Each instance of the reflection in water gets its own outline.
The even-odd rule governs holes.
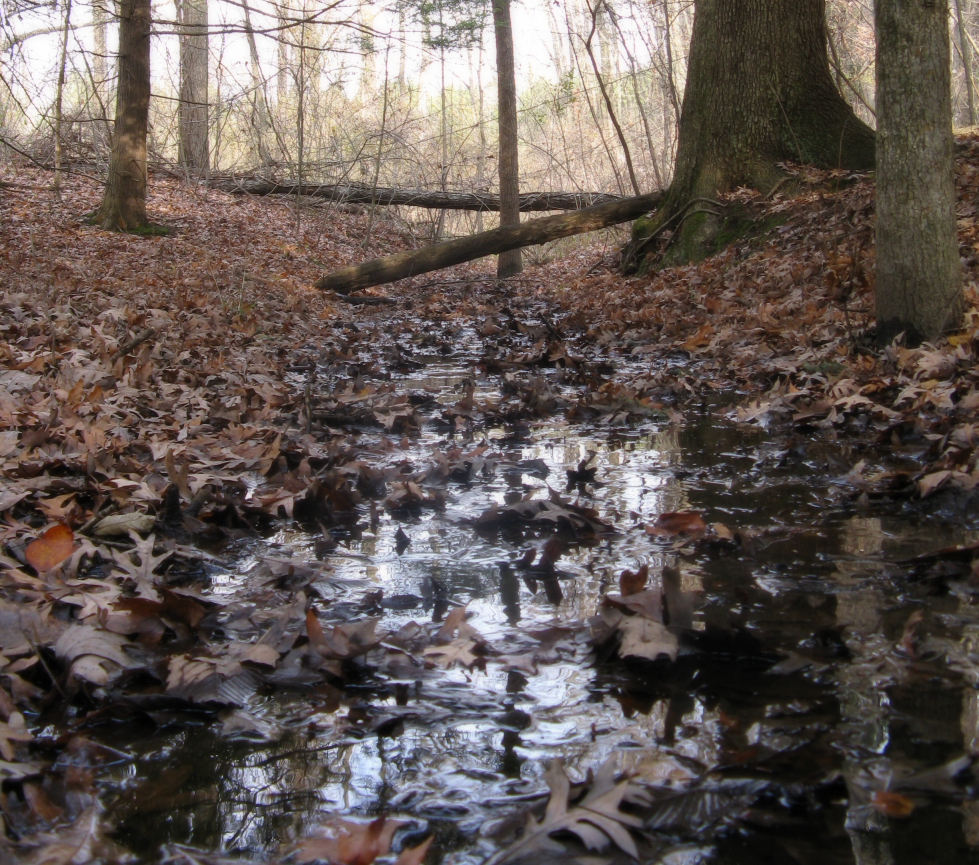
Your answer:
[[[873,783],[885,786],[893,773],[922,771],[979,749],[979,705],[973,683],[965,688],[935,654],[911,658],[897,652],[909,614],[933,601],[888,570],[887,561],[969,538],[961,530],[891,515],[854,515],[845,499],[829,487],[832,443],[788,444],[755,430],[733,429],[706,417],[685,426],[651,426],[640,433],[541,425],[527,444],[491,433],[491,447],[508,461],[542,460],[550,470],[547,480],[518,470],[449,486],[446,511],[380,519],[375,531],[352,531],[327,559],[337,580],[366,578],[387,597],[416,596],[417,607],[385,609],[381,624],[388,632],[414,621],[440,620],[450,604],[467,603],[472,625],[491,643],[534,657],[517,670],[489,657],[485,670],[416,671],[406,678],[364,676],[341,693],[327,686],[259,695],[250,709],[281,729],[276,742],[221,739],[218,725],[186,728],[164,740],[150,730],[112,730],[113,745],[123,739],[137,759],[114,780],[118,796],[109,804],[119,839],[144,858],[154,857],[161,843],[175,841],[261,859],[329,814],[394,814],[436,831],[438,852],[459,863],[477,862],[487,850],[475,840],[482,824],[518,811],[522,796],[540,792],[546,761],[563,756],[572,776],[582,777],[614,753],[624,768],[658,784],[680,786],[713,770],[715,778],[753,777],[777,785],[768,813],[780,815],[677,847],[675,862],[695,853],[704,862],[976,862],[979,814],[973,802],[956,805],[950,789],[930,791],[906,822],[886,818],[868,805]],[[680,566],[682,591],[697,593],[693,620],[700,642],[675,662],[596,664],[574,629],[547,639],[534,635],[593,616],[602,593],[615,587],[620,570],[648,561],[654,585],[665,566]],[[511,493],[544,495],[593,450],[599,471],[581,498],[621,529],[617,537],[588,545],[567,539],[560,565],[571,577],[539,581],[535,592],[510,565],[530,546],[540,549],[549,532],[476,532],[467,521]],[[661,512],[693,510],[742,534],[740,545],[698,545],[678,550],[671,539],[651,539],[642,529]],[[391,459],[424,466],[443,441],[427,430]],[[953,641],[977,619],[968,601],[948,603],[943,638]],[[313,558],[315,537],[294,529],[275,538],[298,555]],[[398,551],[395,533],[400,526],[412,542]],[[943,839],[921,858],[924,838]],[[336,599],[350,603],[364,593],[357,589]]]

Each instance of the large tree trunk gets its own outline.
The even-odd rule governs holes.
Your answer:
[[[179,51],[180,81],[179,112],[179,159],[188,171],[205,176],[209,169],[208,102],[208,17],[207,0],[176,0],[178,20],[180,24]]]
[[[500,221],[501,227],[516,226],[520,223],[518,147],[518,134],[513,42],[510,12],[510,0],[492,0],[497,60],[499,121],[499,143]],[[516,248],[502,253],[498,261],[498,277],[502,279],[520,272],[522,267],[520,250]]]
[[[151,7],[150,0],[120,0],[119,55],[115,124],[106,191],[95,221],[110,230],[132,230],[146,223],[147,152],[146,147],[150,90],[150,39]]]
[[[950,57],[947,0],[933,0],[930,4],[908,0],[877,0],[875,7],[877,38],[877,117],[878,121],[876,257],[877,337],[884,344],[903,331],[911,344],[935,337],[957,323],[961,308],[961,275],[956,233],[950,83]]]
[[[418,250],[393,255],[340,269],[323,277],[315,283],[316,287],[345,294],[355,290],[391,282],[440,269],[482,257],[543,243],[560,238],[597,230],[634,219],[656,207],[662,199],[662,192],[655,193],[595,206],[572,213],[538,219],[513,226],[507,226]]]
[[[695,198],[710,198],[744,185],[767,193],[783,176],[777,163],[786,161],[809,163],[822,168],[872,169],[874,165],[874,133],[854,115],[834,86],[829,71],[826,43],[825,0],[697,0],[678,138],[677,159],[673,182],[661,213],[661,221],[671,218]],[[720,222],[704,213],[686,219],[675,237],[674,256],[682,261],[696,258],[708,251]]]

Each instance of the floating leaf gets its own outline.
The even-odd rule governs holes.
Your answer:
[[[706,530],[706,525],[700,514],[695,512],[672,512],[660,514],[655,524],[646,528],[646,532],[651,535],[666,537],[673,537],[681,534],[693,536],[703,534]]]
[[[871,804],[875,810],[886,816],[897,819],[903,819],[909,817],[915,808],[915,803],[905,795],[891,791],[875,791],[871,798]]]
[[[336,818],[314,829],[315,835],[300,842],[295,858],[296,862],[304,863],[322,860],[338,865],[371,865],[378,857],[386,855],[390,851],[391,841],[396,830],[405,825],[404,821],[394,820],[382,816],[368,823],[359,823],[345,818]]]
[[[486,861],[485,865],[501,865],[525,860],[546,853],[566,854],[565,847],[550,837],[557,833],[569,833],[579,838],[589,850],[602,851],[612,843],[632,858],[638,859],[638,851],[629,828],[639,828],[643,822],[634,816],[623,812],[618,808],[632,786],[628,780],[615,784],[614,779],[614,761],[610,759],[599,769],[587,794],[578,805],[569,810],[570,784],[561,760],[554,760],[544,775],[551,791],[544,817],[538,822],[529,814],[523,834],[515,842]]]
[[[636,573],[627,569],[623,571],[620,577],[620,591],[622,596],[634,595],[644,590],[648,577],[649,567],[647,563],[643,563]]]

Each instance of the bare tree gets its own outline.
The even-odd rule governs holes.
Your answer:
[[[492,6],[496,41],[499,117],[499,179],[501,203],[500,220],[501,228],[519,224],[519,175],[517,110],[513,42],[509,0],[492,0]],[[520,272],[522,268],[520,249],[513,249],[499,254],[497,270],[498,278],[505,278]]]
[[[180,63],[179,130],[179,160],[188,172],[206,175],[209,169],[208,86],[208,15],[207,0],[175,0],[179,29]]]
[[[114,134],[106,190],[95,220],[104,228],[112,230],[132,230],[146,224],[147,138],[150,94],[150,44],[151,10],[150,0],[121,0],[119,32],[119,78],[117,90]]]

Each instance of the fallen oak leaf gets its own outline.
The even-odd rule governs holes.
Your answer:
[[[423,650],[423,656],[432,660],[440,666],[447,669],[457,662],[464,667],[471,667],[483,659],[472,652],[477,646],[476,640],[465,638],[458,638],[443,646],[432,646]]]
[[[318,621],[315,611],[311,606],[306,615],[307,634],[310,644],[322,657],[334,660],[347,660],[365,654],[380,644],[380,640],[374,635],[378,619],[370,618],[362,621],[333,627],[325,631]]]
[[[622,596],[627,596],[636,594],[642,592],[645,587],[648,577],[649,568],[648,563],[643,563],[636,573],[626,568],[620,576],[620,591]]]
[[[589,850],[602,851],[611,842],[634,859],[639,859],[638,850],[628,828],[641,828],[642,822],[639,818],[621,811],[618,807],[631,788],[630,780],[614,783],[614,763],[611,758],[599,769],[587,794],[579,804],[569,810],[570,782],[559,759],[552,762],[544,776],[550,790],[550,796],[544,816],[538,823],[529,813],[524,833],[516,841],[487,860],[484,865],[503,865],[524,860],[531,856],[546,853],[566,853],[564,846],[552,839],[551,835],[561,832],[573,834],[581,840]]]
[[[129,641],[117,634],[85,625],[74,625],[68,627],[55,643],[54,650],[57,657],[69,664],[72,675],[97,685],[105,685],[115,669],[107,664],[123,669],[129,668],[132,664],[123,650],[125,646],[130,645]]]
[[[395,831],[406,823],[381,816],[368,823],[359,823],[343,818],[335,818],[314,830],[317,834],[300,842],[295,858],[297,862],[304,863],[322,860],[338,865],[371,865],[378,857],[386,855],[390,850],[391,842]]]
[[[924,476],[917,481],[919,496],[923,499],[933,494],[947,482],[952,475],[951,470],[942,470]]]
[[[466,605],[455,608],[447,614],[441,626],[435,636],[436,641],[445,642],[452,640],[460,626],[465,623],[466,615]]]
[[[141,538],[134,532],[130,530],[129,535],[136,545],[135,550],[113,555],[117,567],[122,570],[126,578],[136,583],[136,591],[138,596],[154,600],[159,600],[159,595],[155,587],[154,570],[175,554],[171,549],[158,556],[154,556],[153,551],[155,540],[155,534],[149,535],[145,540]],[[137,565],[132,557],[133,553],[140,559]]]
[[[50,528],[40,537],[28,544],[24,552],[25,559],[39,574],[47,572],[61,563],[72,554],[74,547],[74,536],[70,528],[61,523]]]
[[[691,352],[710,343],[710,335],[713,331],[712,326],[708,323],[701,326],[696,333],[687,339],[682,343],[682,347],[686,350]]]
[[[697,536],[703,534],[707,527],[700,514],[695,512],[667,512],[659,515],[655,524],[646,527],[647,534],[664,537],[673,537],[680,534],[691,536]]]
[[[192,658],[186,655],[170,657],[166,685],[167,692],[193,703],[243,706],[260,683],[260,679],[253,673],[243,668],[236,661],[205,658]]]

